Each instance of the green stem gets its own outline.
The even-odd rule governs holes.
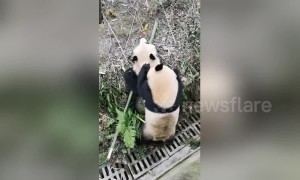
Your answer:
[[[144,123],[146,122],[141,118],[138,116],[136,116],[138,119]]]
[[[128,109],[129,103],[132,97],[133,93],[133,91],[130,91],[130,93],[125,107],[124,112],[125,114],[127,110]]]
[[[109,160],[113,151],[114,146],[116,142],[118,134],[119,134],[119,131],[117,130],[114,135],[114,139],[113,140],[110,148],[109,149],[108,153],[107,160]],[[130,92],[125,108],[123,112],[124,113],[126,113],[127,109],[128,109],[129,103],[132,97],[133,93],[133,91],[130,91]]]

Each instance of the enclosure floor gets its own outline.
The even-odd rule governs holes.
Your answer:
[[[159,178],[159,180],[171,180],[169,179],[176,180],[199,180],[200,176],[200,149],[199,149],[189,157],[182,162],[177,165]]]

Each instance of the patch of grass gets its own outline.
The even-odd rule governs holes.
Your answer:
[[[192,138],[185,141],[183,143],[187,145],[191,145],[189,146],[193,149],[195,149],[200,146],[200,137],[194,137],[196,138]]]
[[[99,154],[99,165],[101,165],[105,163],[106,159],[108,153],[107,152],[103,152]]]
[[[119,90],[115,87],[111,85],[109,85],[103,78],[100,84],[99,95],[99,103],[100,109],[103,113],[109,115],[104,119],[100,120],[100,125],[102,128],[100,132],[100,136],[99,138],[101,147],[107,147],[114,135],[115,131],[119,131],[122,138],[123,145],[127,148],[132,148],[135,146],[135,142],[136,138],[141,138],[141,133],[142,121],[143,117],[142,117],[136,112],[128,109],[126,113],[123,113],[124,109],[120,105],[120,94]]]
[[[99,101],[100,111],[106,111],[110,117],[114,118],[117,117],[117,113],[116,108],[121,109],[117,100],[117,99],[120,95],[120,94],[117,89],[113,86],[112,85],[108,85],[108,83],[102,82],[101,84],[100,82],[99,95]]]
[[[139,159],[139,160],[143,158],[143,156],[144,158],[147,151],[146,147],[143,145],[139,145],[135,147],[137,148],[134,149],[134,153],[137,155],[137,159]]]
[[[182,61],[180,65],[181,71],[184,75],[189,66],[188,61]]]
[[[195,56],[196,62],[200,64],[200,51],[196,49],[195,50],[196,52],[194,58]]]
[[[199,45],[200,43],[200,37],[201,33],[200,31],[200,27],[196,27],[196,30],[192,32],[190,32],[190,35],[188,41],[194,45]]]

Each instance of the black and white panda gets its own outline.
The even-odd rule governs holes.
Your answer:
[[[143,134],[144,140],[157,141],[166,141],[172,139],[175,133],[177,123],[179,116],[181,96],[183,89],[178,70],[174,70],[174,71],[167,66],[160,63],[160,59],[158,58],[155,46],[150,44],[146,44],[146,40],[142,38],[139,45],[134,50],[133,62],[134,62],[133,68],[128,69],[124,74],[125,82],[135,95],[142,97],[145,101],[145,123],[143,129]]]
[[[145,64],[140,71],[138,77],[137,87],[139,95],[145,100],[145,123],[143,129],[143,137],[145,140],[158,141],[165,141],[170,140],[174,137],[179,116],[181,99],[183,87],[180,78],[179,73],[176,69],[174,72],[171,68],[162,64],[159,64],[151,68],[149,64]]]

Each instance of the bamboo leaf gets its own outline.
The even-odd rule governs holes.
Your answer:
[[[134,127],[132,126],[128,126],[123,135],[123,140],[125,144],[126,147],[129,148],[133,148],[135,144],[135,138],[136,132]]]

